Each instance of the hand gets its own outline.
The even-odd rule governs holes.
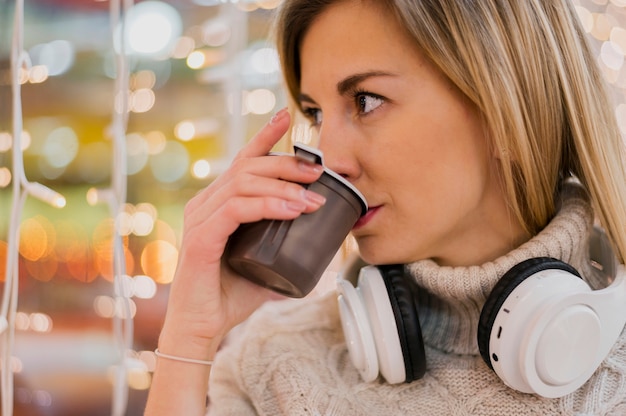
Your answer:
[[[303,162],[291,156],[266,156],[288,129],[290,117],[286,110],[282,110],[239,152],[229,169],[186,204],[183,237],[177,270],[171,289],[167,314],[160,341],[160,348],[164,351],[181,353],[181,344],[187,344],[185,355],[196,358],[206,358],[231,328],[244,320],[265,301],[274,294],[237,275],[223,262],[222,258],[228,238],[240,224],[265,219],[287,220],[318,209],[324,201],[321,197],[306,190],[296,183],[309,183],[314,181],[322,174],[322,167]]]

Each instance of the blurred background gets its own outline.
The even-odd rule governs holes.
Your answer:
[[[114,317],[132,317],[134,324],[131,357],[141,364],[128,373],[128,415],[141,415],[150,381],[153,355],[178,254],[184,206],[188,199],[208,184],[228,163],[236,151],[279,109],[287,105],[275,51],[268,37],[272,12],[281,0],[217,0],[137,1],[127,15],[128,119],[125,137],[127,195],[122,211],[114,217],[107,205],[94,200],[95,190],[110,188],[115,175],[113,167],[112,113],[122,104],[116,86],[116,57],[121,43],[112,24],[109,0],[26,0],[24,11],[24,48],[30,60],[20,73],[23,125],[21,140],[26,178],[54,189],[66,198],[65,206],[58,209],[33,198],[27,198],[19,225],[19,301],[12,365],[15,378],[15,415],[110,415],[117,349],[112,330]],[[626,0],[572,0],[597,52],[598,60],[616,96],[616,111],[626,132],[626,107],[622,106],[626,75],[623,63],[626,49]],[[5,281],[12,196],[13,169],[11,44],[15,22],[16,1],[0,0],[0,274],[1,281]],[[113,238],[116,229],[122,237],[130,311],[120,307],[113,288]]]

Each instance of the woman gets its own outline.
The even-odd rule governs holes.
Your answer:
[[[211,414],[320,414],[337,415],[376,414],[481,415],[626,414],[626,337],[616,340],[609,356],[584,385],[561,397],[547,398],[514,390],[501,381],[482,358],[476,341],[481,311],[492,289],[510,268],[532,257],[553,257],[575,267],[595,289],[603,282],[589,269],[588,243],[595,218],[604,227],[620,264],[626,256],[626,156],[609,100],[569,0],[485,1],[334,0],[285,0],[277,16],[278,45],[290,95],[317,130],[327,166],[345,177],[366,196],[370,209],[352,230],[363,262],[376,265],[403,264],[407,279],[418,284],[417,305],[426,355],[426,375],[409,383],[389,384],[381,376],[370,382],[364,381],[350,359],[339,316],[336,295],[267,303],[244,325],[240,336],[217,352],[227,333],[273,295],[235,275],[221,260],[228,237],[240,224],[268,218],[290,219],[315,210],[325,201],[293,183],[312,183],[321,173],[320,167],[302,163],[291,157],[264,157],[288,129],[290,118],[284,109],[241,151],[229,170],[187,204],[180,259],[159,344],[160,354],[145,414],[204,414],[207,389]]]

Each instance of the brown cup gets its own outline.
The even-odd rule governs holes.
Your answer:
[[[236,272],[255,283],[290,297],[298,298],[306,296],[316,285],[344,240],[360,216],[367,212],[367,203],[359,191],[351,183],[324,166],[324,172],[316,182],[302,186],[325,197],[327,202],[313,213],[301,215],[293,220],[263,220],[258,222],[243,224],[230,236],[225,255],[228,263]],[[321,152],[298,142],[295,146],[295,156],[323,165]]]

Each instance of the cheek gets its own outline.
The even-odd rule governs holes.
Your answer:
[[[457,116],[449,119],[447,124],[431,125],[429,140],[421,147],[421,158],[424,162],[424,169],[429,170],[433,176],[439,176],[439,180],[445,183],[483,181],[488,172],[491,161],[490,155],[483,130],[476,119],[471,119],[467,116],[461,117]]]
[[[394,221],[398,231],[429,228],[446,221],[458,216],[463,216],[463,212],[472,210],[481,200],[489,181],[489,167],[486,153],[470,140],[443,140],[416,147],[400,153],[394,162],[389,164],[384,181],[385,190],[391,195],[397,216]]]

